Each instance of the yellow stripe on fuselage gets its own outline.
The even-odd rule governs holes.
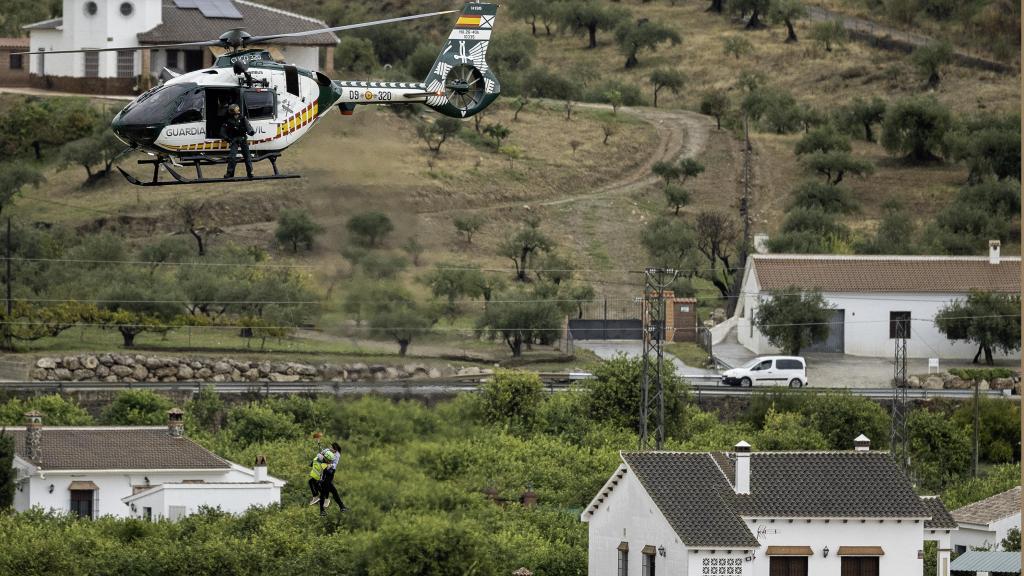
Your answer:
[[[460,16],[455,26],[479,26],[481,22],[481,18],[478,16]]]

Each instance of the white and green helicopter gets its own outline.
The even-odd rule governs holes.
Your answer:
[[[294,33],[254,36],[241,29],[232,29],[213,41],[145,47],[150,48],[221,46],[229,50],[215,61],[213,67],[179,75],[137,97],[114,117],[111,129],[131,148],[153,156],[138,163],[153,165],[152,179],[142,182],[119,168],[128,181],[139,186],[153,186],[292,178],[300,176],[280,173],[275,162],[284,150],[301,139],[336,105],[345,116],[351,114],[357,105],[422,103],[444,115],[465,119],[485,109],[499,95],[500,85],[485,60],[498,5],[470,2],[460,11],[436,12]],[[267,50],[252,47],[285,38],[341,31],[459,12],[458,20],[423,83],[330,80],[325,74],[274,61]],[[253,161],[269,160],[274,174],[249,178],[204,178],[202,167],[226,163],[229,145],[218,136],[231,104],[239,104],[256,134],[248,137]],[[187,178],[174,169],[187,166],[195,169],[195,178]],[[160,180],[161,166],[174,179]],[[46,54],[85,52],[92,50],[67,50]]]

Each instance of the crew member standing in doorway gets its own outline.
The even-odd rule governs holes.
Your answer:
[[[233,178],[237,161],[236,154],[241,148],[248,178],[253,178],[252,162],[247,137],[256,134],[246,118],[242,115],[240,106],[232,103],[228,108],[228,115],[221,127],[221,138],[229,143],[228,164],[225,178]]]

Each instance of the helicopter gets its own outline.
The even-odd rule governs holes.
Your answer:
[[[388,105],[420,103],[448,117],[468,118],[486,109],[500,94],[500,84],[485,60],[498,5],[470,1],[460,10],[427,13],[300,32],[255,36],[242,29],[230,29],[216,40],[142,47],[163,48],[218,46],[228,49],[208,68],[180,74],[164,69],[172,78],[138,96],[115,115],[110,128],[129,148],[124,152],[141,151],[151,156],[137,163],[154,167],[150,179],[143,181],[117,167],[131,185],[158,186],[298,178],[296,174],[280,173],[276,161],[288,147],[300,140],[336,106],[343,115],[351,115],[358,105]],[[323,73],[272,60],[269,50],[257,46],[277,39],[341,31],[455,13],[460,15],[423,83],[332,80]],[[203,168],[228,163],[229,144],[218,137],[231,105],[239,105],[255,134],[248,136],[252,163],[269,161],[273,174],[219,178],[203,176]],[[48,54],[119,50],[118,48],[53,51]],[[196,177],[186,177],[180,170],[186,167],[194,169]],[[160,179],[162,168],[173,179]]]

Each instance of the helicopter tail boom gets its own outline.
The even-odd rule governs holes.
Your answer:
[[[498,8],[497,4],[470,2],[465,4],[454,27],[424,82],[426,105],[443,114],[458,118],[466,118],[480,112],[496,99],[500,91],[500,84],[486,62],[486,55]]]

